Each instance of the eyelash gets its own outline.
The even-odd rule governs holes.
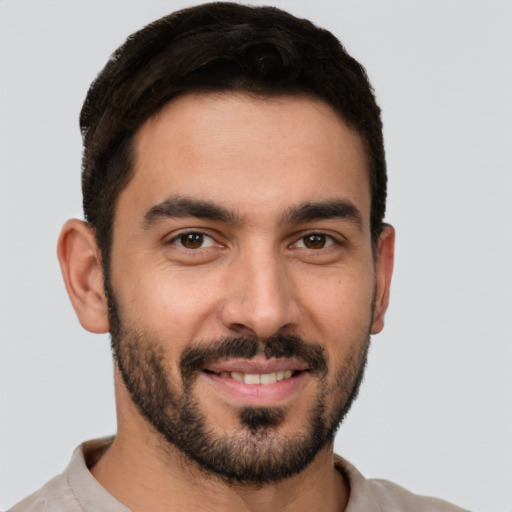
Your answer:
[[[292,246],[297,246],[301,241],[303,245],[300,249],[304,249],[315,252],[323,249],[327,249],[335,245],[342,245],[340,241],[338,240],[332,235],[322,232],[312,231],[304,234],[293,243]],[[323,239],[324,243],[322,247],[315,248],[306,246],[305,240],[312,237],[318,237]]]
[[[167,243],[169,245],[177,245],[180,249],[190,251],[197,251],[201,249],[206,249],[213,246],[217,244],[220,245],[213,236],[209,234],[202,231],[196,230],[190,230],[192,231],[181,232],[170,239]],[[201,237],[201,241],[200,246],[196,247],[186,247],[183,243],[183,238],[192,235],[196,235]],[[203,246],[205,239],[209,239],[211,242],[205,247]]]
[[[216,244],[221,245],[214,237],[206,232],[198,230],[193,230],[189,231],[181,232],[170,239],[167,244],[176,246],[183,250],[195,252],[204,249],[215,246]],[[302,249],[314,252],[329,248],[336,245],[343,245],[342,242],[332,235],[326,233],[315,231],[304,233],[302,233],[300,237],[290,244],[289,247]],[[186,247],[183,242],[183,238],[191,235],[196,235],[200,238],[200,242],[197,247]],[[320,237],[320,244],[323,240],[323,246],[319,247],[307,247],[305,240],[312,237]],[[205,239],[209,239],[208,245],[204,246]],[[302,247],[297,246],[302,242]]]

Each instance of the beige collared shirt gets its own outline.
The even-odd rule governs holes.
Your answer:
[[[9,512],[129,512],[131,511],[106,491],[92,475],[88,469],[95,463],[108,448],[113,441],[112,437],[90,441],[82,444],[76,449],[68,466],[64,472],[50,481],[38,491],[32,494],[9,510]],[[415,495],[395,484],[383,480],[367,479],[352,465],[340,457],[335,456],[335,466],[345,474],[350,486],[350,498],[345,512],[464,512],[464,510],[439,499]]]

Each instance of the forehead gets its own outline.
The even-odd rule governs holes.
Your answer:
[[[256,213],[272,215],[294,204],[343,197],[355,202],[365,221],[369,218],[370,198],[367,157],[363,141],[342,119],[334,110],[322,101],[305,96],[282,96],[263,98],[240,93],[203,93],[187,95],[172,101],[140,128],[134,139],[134,173],[131,181],[119,198],[119,214],[124,203],[129,204],[131,211],[141,213],[171,195],[178,195],[213,201],[244,214]]]

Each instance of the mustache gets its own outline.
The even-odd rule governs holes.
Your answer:
[[[323,349],[320,345],[304,341],[301,337],[293,335],[278,334],[264,340],[252,337],[231,337],[187,347],[183,352],[180,358],[180,370],[184,382],[191,378],[193,374],[203,370],[206,365],[229,359],[238,358],[251,359],[258,355],[264,355],[267,359],[274,358],[296,358],[306,364],[310,373],[318,375],[325,374],[327,370],[327,358]]]

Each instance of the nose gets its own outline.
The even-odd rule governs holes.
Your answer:
[[[231,265],[229,278],[220,312],[222,324],[233,333],[241,335],[256,336],[260,339],[266,339],[278,332],[298,325],[300,318],[300,309],[294,293],[294,286],[287,272],[286,263],[270,250],[258,250],[249,255],[241,256]]]

